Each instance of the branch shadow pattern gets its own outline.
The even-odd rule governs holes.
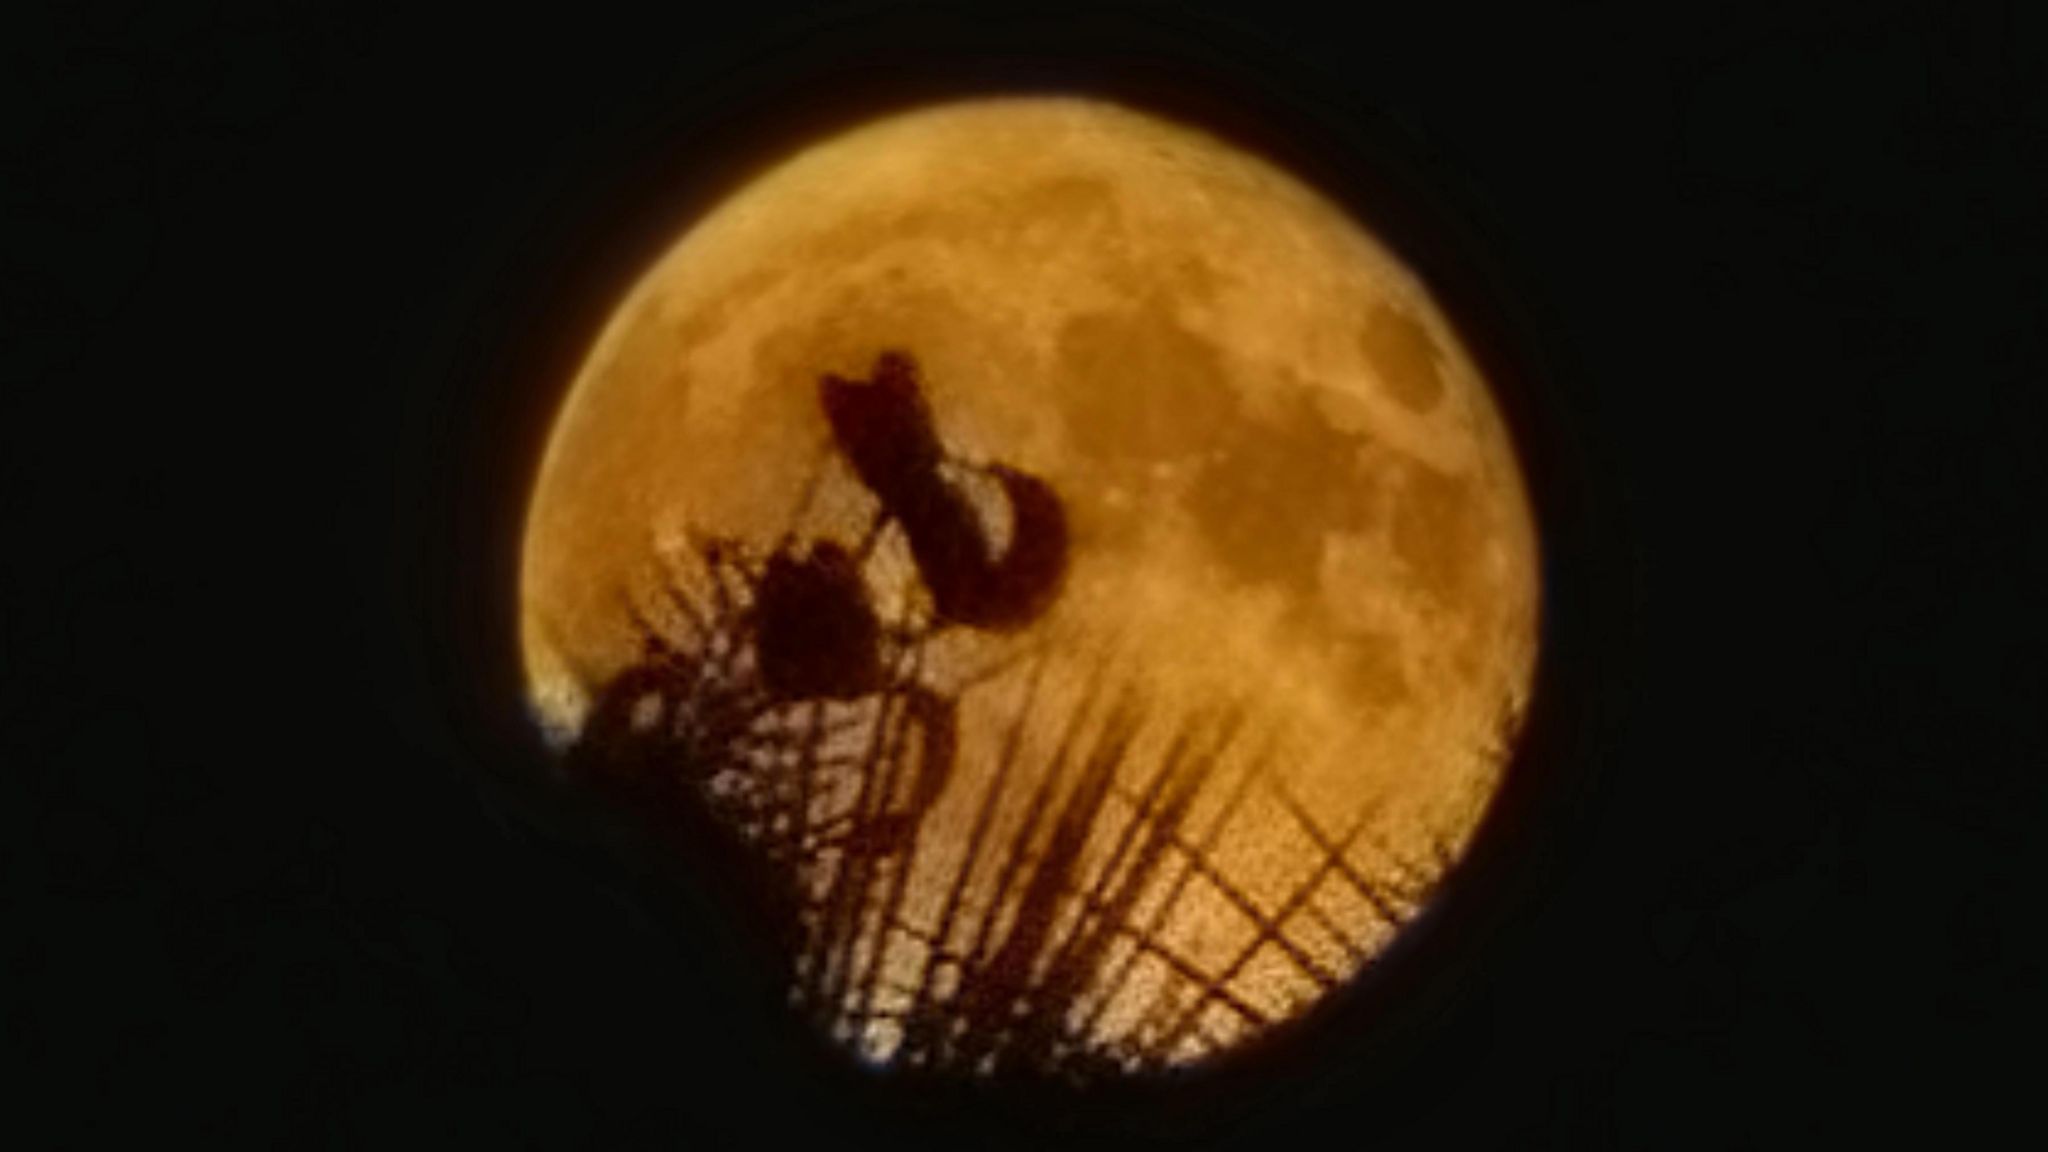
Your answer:
[[[1079,1081],[1198,1062],[1295,1014],[1355,973],[1414,914],[1452,855],[1439,845],[1424,860],[1401,860],[1370,836],[1380,802],[1370,797],[1333,831],[1291,793],[1276,765],[1286,734],[1243,697],[1172,710],[1157,706],[1146,677],[1115,641],[1053,642],[1039,619],[1061,586],[1068,547],[1062,505],[1044,481],[999,463],[969,466],[997,484],[1014,517],[1012,545],[1000,556],[956,481],[909,355],[883,352],[870,382],[824,377],[819,396],[845,462],[879,507],[858,540],[800,531],[801,507],[771,549],[729,537],[693,536],[680,554],[657,551],[656,603],[623,602],[640,656],[603,682],[567,758],[573,774],[647,815],[707,810],[771,879],[773,934],[786,945],[788,1001],[835,1044],[873,1063],[979,1077],[1009,1072]],[[1281,898],[1262,897],[1223,858],[1236,825],[1292,821],[1318,858]],[[1189,945],[1185,921],[1223,922],[1244,940],[1233,949]],[[960,671],[956,639],[999,650],[980,670]],[[981,741],[963,766],[963,734]],[[1372,869],[1355,861],[1367,849],[1382,857]]]
[[[647,816],[696,804],[732,833],[787,897],[771,914],[786,945],[788,1001],[836,1045],[869,1062],[968,1076],[1015,1072],[1080,1081],[1195,1063],[1277,1023],[1353,975],[1419,908],[1450,854],[1401,861],[1371,839],[1377,805],[1369,801],[1332,829],[1295,798],[1274,766],[1280,732],[1254,733],[1254,709],[1237,701],[1173,718],[1150,705],[1143,683],[1106,650],[1083,660],[1041,644],[962,684],[933,688],[923,672],[940,629],[924,618],[889,622],[881,681],[852,699],[781,698],[763,682],[758,638],[760,587],[772,559],[733,539],[697,539],[692,550],[700,596],[670,582],[657,610],[629,604],[643,655],[603,685],[567,758],[572,774]],[[1216,849],[1262,793],[1317,846],[1318,862],[1280,901],[1262,900],[1232,878]],[[1197,898],[1250,924],[1249,940],[1221,959],[1176,945],[1169,926]],[[956,771],[962,703],[1001,688],[1014,703],[998,720],[993,765],[973,775]],[[1279,1000],[1249,980],[1254,964],[1279,958],[1305,995]],[[943,803],[950,818],[968,812],[964,850],[941,851],[934,820]],[[1059,715],[1046,701],[1049,676],[1085,676],[1076,704]],[[912,879],[941,873],[943,895],[911,905]],[[1165,750],[1152,758],[1133,755],[1142,728],[1160,726]],[[1365,933],[1332,903],[1365,908],[1379,931]],[[1360,867],[1365,850],[1388,866]]]

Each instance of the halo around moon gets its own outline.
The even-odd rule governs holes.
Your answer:
[[[520,578],[521,632],[532,708],[552,740],[573,744],[600,689],[640,657],[645,640],[628,605],[653,605],[678,572],[691,540],[713,535],[771,549],[793,529],[856,538],[872,509],[832,452],[815,385],[824,372],[860,378],[887,348],[914,354],[946,445],[966,460],[1001,461],[1045,478],[1064,500],[1072,531],[1072,567],[1051,617],[1010,647],[1052,649],[1016,778],[995,822],[1028,856],[1048,852],[1027,829],[1032,789],[1067,790],[1052,750],[1069,716],[1088,714],[1111,681],[1137,686],[1146,715],[1105,804],[1130,807],[1192,717],[1247,716],[1192,802],[1187,835],[1120,914],[1077,904],[1071,924],[1122,914],[1131,941],[1111,946],[1083,1038],[1111,1054],[1162,1050],[1168,1063],[1196,1059],[1296,1013],[1382,951],[1464,848],[1501,780],[1534,674],[1539,600],[1537,542],[1520,468],[1486,380],[1422,282],[1356,220],[1270,163],[1194,129],[1092,99],[1020,98],[941,105],[893,116],[814,144],[757,177],[689,228],[634,284],[589,353],[556,420],[529,510]],[[975,824],[974,783],[989,778],[1026,692],[1020,683],[959,692],[959,785],[938,800],[907,869],[902,935],[880,929],[867,949],[880,984],[916,982],[948,946],[945,906]],[[876,1010],[840,1037],[873,1059],[888,1059],[905,1041]],[[1002,644],[946,646],[929,667],[938,679],[1005,655]],[[1110,820],[1079,871],[1119,867]],[[1145,1031],[1160,1019],[1192,1018],[1165,1042]],[[1199,1007],[1159,1014],[1162,1000],[1192,995]],[[1260,775],[1241,795],[1221,782]],[[980,911],[996,924],[1003,896]]]

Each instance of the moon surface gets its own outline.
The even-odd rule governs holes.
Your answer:
[[[1519,464],[1486,380],[1419,278],[1333,202],[1261,158],[1188,126],[1094,99],[1030,97],[941,104],[891,116],[815,143],[760,174],[683,232],[623,297],[567,392],[531,496],[520,577],[521,633],[533,714],[557,746],[573,746],[601,689],[644,655],[643,625],[672,584],[704,603],[715,591],[690,549],[707,537],[742,541],[764,556],[793,534],[857,542],[875,514],[873,499],[835,457],[816,388],[822,373],[862,379],[885,349],[913,355],[946,449],[963,461],[1000,462],[1044,478],[1065,502],[1071,564],[1052,612],[1020,634],[939,637],[917,675],[957,708],[957,762],[909,851],[895,858],[896,902],[847,936],[845,969],[817,1016],[836,1041],[876,1063],[913,1058],[909,1017],[972,999],[976,959],[1003,954],[1065,1045],[1127,1068],[1199,1062],[1304,1011],[1383,952],[1461,854],[1501,780],[1531,687],[1540,624],[1538,542]],[[1065,852],[1067,885],[1042,901],[1045,923],[1022,943],[1026,883],[1005,881],[999,858],[1026,872]],[[910,561],[885,539],[869,571],[883,615],[916,613]],[[852,866],[824,860],[788,877],[801,902],[822,899]],[[1085,791],[1088,821],[1064,848],[1060,818]],[[955,1033],[989,1029],[991,1016],[955,1009]],[[1169,828],[1153,798],[1185,794]],[[1005,1049],[990,1042],[971,1063],[984,1072]],[[1087,750],[1118,748],[1095,777]]]

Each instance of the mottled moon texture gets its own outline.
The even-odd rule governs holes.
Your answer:
[[[1460,857],[1502,779],[1531,687],[1539,627],[1538,543],[1519,465],[1486,380],[1421,281],[1352,217],[1269,162],[1192,128],[1093,99],[1032,97],[943,104],[885,118],[814,144],[761,174],[691,226],[630,288],[576,375],[552,432],[526,521],[520,629],[533,713],[556,748],[573,749],[603,688],[647,654],[649,621],[692,660],[690,611],[725,612],[732,636],[746,636],[746,567],[793,539],[835,539],[854,550],[875,519],[876,502],[837,456],[817,398],[821,373],[865,379],[884,349],[914,356],[944,445],[964,466],[998,461],[1045,479],[1066,505],[1071,564],[1051,612],[1014,634],[931,629],[903,542],[884,531],[864,569],[880,614],[919,633],[904,712],[877,701],[768,702],[740,725],[755,752],[704,752],[727,771],[693,768],[708,803],[798,765],[800,810],[733,819],[791,891],[791,1001],[860,1059],[989,1073],[1010,1066],[1118,1071],[1200,1062],[1299,1014],[1381,954]],[[887,769],[932,753],[931,716],[953,724],[954,748],[916,798]],[[736,540],[751,557],[724,586],[701,559],[705,539]],[[705,704],[670,693],[635,723],[697,727]],[[909,814],[907,838],[851,837],[883,810]],[[810,730],[816,755],[758,753]],[[1001,508],[984,508],[992,539],[1003,534]]]

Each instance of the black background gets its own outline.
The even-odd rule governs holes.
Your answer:
[[[2041,801],[2037,642],[2026,639],[2041,351],[2048,16],[2015,4],[1305,5],[677,5],[422,15],[396,6],[300,5],[289,16],[208,4],[9,15],[0,38],[4,271],[0,773],[6,779],[6,1046],[30,1071],[10,1082],[42,1144],[211,1133],[264,1143],[753,1143],[790,1136],[858,1145],[1159,1138],[1237,1147],[1308,1136],[1361,1146],[1740,1146],[1987,1134],[2025,1101],[2041,971],[2030,928]],[[1193,110],[1234,108],[1299,168],[1352,190],[1496,342],[1549,503],[1560,626],[1538,783],[1467,922],[1440,929],[1379,1014],[1344,1003],[1252,1070],[1123,1111],[1096,1101],[943,1100],[838,1071],[784,1031],[718,892],[521,785],[529,752],[508,717],[509,546],[556,391],[611,300],[659,240],[784,143],[911,95],[1079,80]]]

